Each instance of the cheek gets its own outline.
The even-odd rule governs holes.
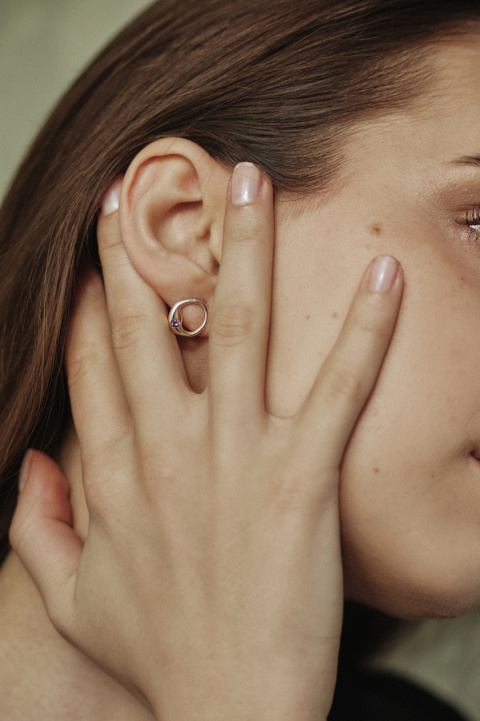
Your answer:
[[[315,233],[310,220],[304,218],[293,224],[285,224],[277,228],[273,290],[274,288],[270,338],[267,398],[269,411],[281,417],[288,417],[295,413],[311,388],[323,362],[338,337],[342,323],[362,276],[362,267],[366,267],[373,254],[356,261],[353,248],[349,249],[338,233],[338,229],[325,218],[321,219],[321,236],[318,231],[320,221],[315,219]]]
[[[399,616],[454,615],[480,603],[480,479],[480,464],[471,457],[471,450],[480,444],[480,319],[472,310],[480,301],[479,292],[474,285],[460,288],[444,275],[439,267],[435,282],[427,283],[411,276],[411,287],[404,300],[401,319],[376,389],[356,428],[346,453],[342,470],[341,503],[346,589],[350,596]]]
[[[322,217],[322,235],[299,222],[278,230],[267,395],[268,410],[280,416],[293,415],[308,392],[325,357],[335,341],[364,269],[375,254],[388,252],[401,261],[407,281],[398,326],[374,393],[357,425],[345,455],[341,483],[341,513],[346,595],[400,616],[452,616],[480,604],[480,464],[469,455],[475,446],[480,447],[480,310],[480,280],[463,272],[461,253],[455,249],[449,258],[427,228],[414,225],[388,237],[373,239],[367,234],[339,233],[337,212],[331,222]]]

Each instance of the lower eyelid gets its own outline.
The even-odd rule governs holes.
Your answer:
[[[468,234],[468,241],[472,242],[476,244],[480,244],[480,225],[468,225],[464,226],[466,227]]]
[[[471,215],[471,211],[467,211],[464,215],[462,220],[455,219],[455,223],[463,228],[462,234],[466,232],[466,240],[471,243],[480,244],[480,223],[473,219]]]

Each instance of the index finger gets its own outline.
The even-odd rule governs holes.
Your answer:
[[[102,265],[108,313],[112,334],[114,351],[126,397],[139,438],[149,443],[151,435],[156,440],[158,433],[158,424],[167,418],[171,424],[175,414],[182,415],[179,400],[188,396],[188,384],[178,345],[168,328],[166,307],[163,301],[151,287],[141,278],[132,265],[123,242],[118,212],[99,215],[97,230],[98,246]]]

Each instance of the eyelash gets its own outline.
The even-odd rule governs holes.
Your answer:
[[[480,205],[477,205],[472,211],[468,210],[465,214],[465,219],[466,225],[470,226],[470,238],[476,242],[480,242]],[[472,226],[478,226],[477,230]]]
[[[480,243],[480,205],[476,205],[472,211],[467,211],[465,214],[465,222],[460,224],[466,225],[469,229],[469,239],[476,243]],[[479,226],[476,230],[474,226]]]

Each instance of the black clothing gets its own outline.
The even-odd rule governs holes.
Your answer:
[[[347,601],[344,610],[344,619],[336,689],[332,708],[327,721],[467,721],[458,711],[420,687],[392,674],[370,671],[365,668],[364,660],[381,647],[384,640],[394,637],[399,622],[391,617],[353,602]]]
[[[362,671],[346,667],[340,668],[333,706],[327,721],[467,721],[458,712],[423,689],[393,675]]]

